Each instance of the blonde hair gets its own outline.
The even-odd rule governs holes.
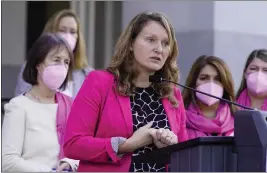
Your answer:
[[[143,12],[134,17],[129,24],[125,30],[123,31],[118,40],[115,47],[115,51],[110,65],[109,64],[108,70],[114,74],[117,80],[117,90],[121,95],[125,95],[129,96],[132,95],[135,88],[133,81],[137,75],[137,71],[133,67],[133,61],[134,57],[133,53],[130,48],[132,44],[136,38],[149,21],[153,21],[157,22],[165,28],[168,35],[170,46],[170,53],[162,69],[156,72],[155,74],[159,74],[166,79],[171,80],[177,82],[178,78],[179,70],[176,63],[178,54],[178,47],[175,36],[174,30],[172,26],[166,17],[162,13]],[[154,86],[155,91],[159,94],[161,98],[167,97],[173,106],[177,106],[177,100],[174,96],[174,88],[173,84],[169,83],[155,83]]]
[[[224,89],[223,98],[224,98],[231,101],[235,101],[234,85],[231,73],[228,67],[223,60],[217,57],[213,56],[208,56],[202,55],[193,64],[186,81],[186,86],[188,86],[192,88],[196,88],[196,82],[201,71],[206,65],[210,65],[215,68],[218,73],[219,77]],[[196,104],[196,97],[194,92],[187,89],[184,89],[182,93],[183,98],[185,107],[187,109],[190,103]],[[236,107],[235,106],[231,104],[230,106],[232,114],[236,111]]]
[[[61,19],[68,16],[72,17],[76,20],[78,28],[77,35],[78,33],[78,38],[76,47],[73,52],[74,54],[74,65],[73,63],[74,69],[82,69],[87,67],[88,65],[88,61],[86,55],[86,49],[85,42],[83,36],[81,32],[81,28],[79,19],[75,12],[69,9],[65,9],[60,11],[59,11],[56,13],[49,19],[44,28],[43,33],[50,32],[54,33],[59,31],[59,24]]]

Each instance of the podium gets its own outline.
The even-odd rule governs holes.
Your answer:
[[[170,171],[173,172],[266,172],[267,170],[267,127],[267,112],[252,110],[241,110],[236,112],[234,116],[235,120],[235,137],[202,137],[190,140],[170,146],[136,157],[134,160],[139,162],[160,163],[170,164]]]

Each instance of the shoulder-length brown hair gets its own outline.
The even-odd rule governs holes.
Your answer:
[[[217,57],[213,56],[207,56],[203,55],[198,58],[194,63],[188,76],[186,82],[186,86],[188,86],[192,88],[196,88],[196,82],[199,75],[201,71],[206,65],[210,65],[214,67],[217,71],[220,79],[221,84],[222,84],[224,89],[223,98],[231,101],[235,101],[234,85],[231,73],[228,67],[225,62],[221,59]],[[196,105],[196,97],[194,92],[187,89],[184,89],[182,94],[183,96],[185,108],[187,108],[191,102]],[[231,110],[232,114],[236,111],[236,107],[234,105],[230,105]]]
[[[267,62],[267,49],[258,49],[260,50],[255,50],[251,52],[247,59],[243,72],[242,80],[236,96],[236,98],[238,98],[243,90],[247,88],[247,87],[245,79],[245,73],[250,63],[256,58],[257,58],[265,62]]]
[[[177,67],[178,46],[176,41],[174,29],[168,20],[163,14],[159,13],[147,12],[143,12],[134,17],[126,28],[122,33],[119,38],[116,44],[114,54],[111,63],[108,68],[108,71],[112,72],[115,76],[117,80],[117,90],[119,94],[128,96],[132,95],[134,88],[133,81],[136,76],[137,72],[133,67],[133,60],[134,58],[133,53],[130,48],[132,44],[135,40],[139,34],[149,21],[153,21],[157,22],[165,28],[167,32],[169,40],[170,46],[170,53],[162,69],[156,72],[156,74],[159,74],[166,79],[178,82],[179,69]],[[177,106],[177,101],[174,95],[173,90],[174,88],[172,84],[168,83],[155,83],[154,86],[155,91],[159,94],[161,98],[167,97],[174,106]]]
[[[59,31],[59,24],[61,19],[68,16],[72,17],[76,20],[78,28],[77,32],[78,36],[77,44],[73,52],[74,54],[74,69],[82,69],[88,67],[88,61],[86,55],[86,48],[84,39],[81,31],[81,27],[79,19],[75,12],[69,9],[65,9],[60,11],[59,11],[56,13],[49,19],[44,28],[43,33],[48,32],[52,32],[54,33]]]

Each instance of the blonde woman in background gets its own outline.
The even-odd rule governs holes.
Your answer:
[[[74,65],[73,63],[74,69],[70,79],[65,90],[60,91],[73,98],[75,97],[89,72],[93,70],[91,67],[89,67],[86,55],[86,47],[85,42],[83,36],[81,32],[81,28],[79,20],[77,15],[72,11],[68,9],[65,9],[58,12],[51,17],[46,24],[43,33],[49,32],[52,33],[59,33],[69,44],[73,52],[74,56]],[[17,83],[15,91],[15,97],[28,91],[33,87],[33,86],[23,80],[22,75],[23,71],[25,67],[24,63],[19,74]]]

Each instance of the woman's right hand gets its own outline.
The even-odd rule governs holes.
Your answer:
[[[150,134],[151,127],[153,123],[154,122],[151,122],[147,124],[135,131],[131,137],[129,138],[123,143],[119,146],[118,152],[121,153],[132,152],[139,148],[146,146],[152,143],[153,141],[153,139],[151,135]]]
[[[150,135],[152,136],[154,144],[158,147],[156,148],[161,148],[178,143],[178,139],[176,135],[171,131],[168,129],[164,129],[160,128],[162,129],[151,129],[150,131]]]

